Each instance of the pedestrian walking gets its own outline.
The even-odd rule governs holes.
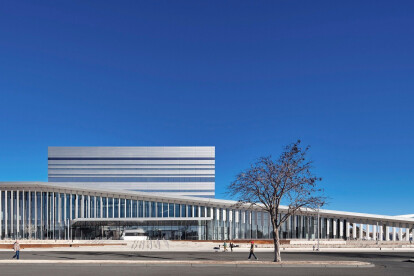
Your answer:
[[[249,261],[251,257],[251,256],[255,256],[254,257],[257,261],[258,259],[254,253],[254,241],[252,241],[251,244],[250,249],[250,253],[248,259]]]
[[[13,247],[15,254],[12,258],[17,258],[18,261],[19,259],[20,245],[18,241],[16,239],[16,241],[13,246]]]
[[[224,241],[223,248],[223,252],[227,252],[228,250],[227,249],[227,245],[226,241]]]
[[[234,245],[231,241],[230,244],[231,252],[233,252],[233,249]]]

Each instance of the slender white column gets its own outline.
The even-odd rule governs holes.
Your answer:
[[[25,226],[25,222],[26,218],[25,213],[26,208],[25,207],[25,192],[23,189],[22,194],[22,207],[21,205],[22,211],[22,224],[23,234],[22,238],[26,238],[25,233],[27,232]]]
[[[410,232],[410,230],[407,226],[407,228],[405,228],[405,235],[406,233],[405,240],[408,241],[409,241],[410,235],[409,236]]]
[[[328,217],[327,221],[326,230],[326,238],[329,239],[330,237],[330,220]],[[301,225],[303,225],[303,216],[301,216]],[[302,226],[299,232],[300,234],[302,231]]]
[[[239,222],[239,210],[234,210],[234,214],[235,218],[234,217],[235,225],[235,232],[234,230],[235,234],[234,237],[235,239],[239,239],[239,231],[240,227]]]
[[[16,196],[16,229],[17,233],[16,234],[16,238],[20,238],[20,230],[19,232],[20,228],[19,218],[20,212],[19,214],[20,209],[19,202],[19,191],[16,191],[17,195]]]
[[[402,230],[402,226],[400,223],[399,227],[399,231],[398,236],[399,241],[403,241],[402,234],[403,233]]]
[[[55,239],[55,225],[56,211],[55,192],[52,192],[51,195],[51,207],[50,207],[52,211],[51,225],[52,231],[52,238]],[[30,195],[30,199],[31,201],[31,197]],[[31,202],[30,205],[31,207]],[[31,218],[30,219],[31,221]]]
[[[73,211],[74,209],[75,211],[75,207],[72,203],[75,196],[76,195],[70,194],[69,211],[69,215],[70,219],[75,219],[76,215],[74,216],[72,215]],[[76,203],[76,198],[75,200],[75,205]]]
[[[366,224],[366,240],[369,240],[370,238],[370,225],[368,224]]]
[[[84,218],[84,211],[85,205],[84,207],[85,201],[85,199],[86,195],[83,195],[81,201],[81,207],[80,214],[80,218]]]
[[[2,225],[3,227],[2,222],[3,220],[5,215],[4,210],[3,208],[0,213],[3,216],[0,216],[0,239],[4,238],[2,236],[3,231],[2,230]],[[0,209],[2,205],[2,200],[1,195],[2,191],[0,191]],[[24,197],[24,193],[23,191],[23,195]],[[24,230],[24,225],[23,228]]]
[[[91,218],[92,216],[92,208],[91,197],[89,194],[86,198],[85,210],[86,214],[86,218]]]
[[[359,225],[359,239],[362,240],[363,238],[363,225],[361,222]]]
[[[131,219],[133,216],[133,207],[132,209],[133,204],[133,200],[131,198],[130,201],[130,209],[129,211]],[[94,197],[94,209],[95,211],[94,216],[96,219],[96,208],[97,210],[96,201],[96,194]],[[167,204],[167,209],[166,211],[168,217],[168,212],[169,212],[168,208],[169,204]],[[163,202],[163,206],[164,208],[164,204]],[[163,212],[163,217],[164,215],[164,214]],[[164,212],[164,210],[162,211]]]
[[[75,200],[75,207],[74,205],[75,209],[75,217],[73,219],[79,218],[78,217],[78,205],[79,195],[76,195]]]
[[[127,211],[126,208],[127,208],[126,203],[126,198],[122,199],[124,202],[124,218],[126,218]],[[164,216],[164,203],[161,203],[162,213],[161,211],[161,216]],[[167,206],[167,215],[168,213],[168,204]],[[193,217],[194,215],[194,210],[193,211]],[[130,209],[131,211],[131,207],[129,207]],[[90,205],[89,208],[91,208]],[[193,208],[194,209],[194,205]]]
[[[15,192],[11,191],[10,204],[10,232],[11,232],[10,234],[13,239],[14,237],[14,228],[13,230],[14,224],[14,216],[13,199],[14,193]]]
[[[228,219],[229,223],[228,226],[229,224],[229,229],[228,238],[231,239],[233,238],[232,232],[233,232],[232,220],[233,221],[232,215],[232,211],[230,208],[229,212],[229,216]],[[200,215],[200,212],[199,213]]]
[[[68,194],[64,193],[64,197],[63,202],[64,200],[63,216],[62,220],[63,222],[63,227],[64,239],[69,239],[68,224],[67,210],[68,206],[68,200],[67,198]]]
[[[48,233],[49,231],[49,224],[50,212],[46,212],[46,217],[44,219],[45,225],[46,239],[50,238]],[[45,192],[46,201],[46,205],[43,207],[47,210],[49,210],[48,205],[49,207],[49,192]]]
[[[57,205],[56,203],[57,215],[57,220],[56,222],[58,225],[61,220],[62,214],[61,209],[62,201],[61,203],[60,193],[56,193]]]
[[[151,213],[154,212],[156,216],[157,215],[157,211],[156,213],[157,208],[157,204],[155,202],[154,206],[154,210],[152,210],[153,205],[152,207],[151,201],[149,205],[149,209],[150,211],[149,214],[150,212],[150,216],[151,218]],[[112,201],[112,216],[114,219],[115,215],[115,199],[113,196]],[[186,217],[188,216],[187,211],[187,206],[185,207],[186,209],[185,211]],[[118,209],[119,211],[119,207],[118,205]]]
[[[108,218],[110,217],[109,212],[109,202],[108,198],[110,197],[106,197],[106,217]],[[145,205],[145,201],[143,201],[143,215],[145,218],[145,211],[146,213],[145,207],[146,209]]]
[[[27,208],[28,210],[27,215],[28,219],[27,217],[28,227],[28,238],[30,239],[32,238],[31,233],[31,191],[27,191],[28,193],[28,200],[27,204],[28,204]]]
[[[61,198],[61,194],[63,193],[58,193],[56,194],[57,208],[57,220],[56,224],[58,225],[59,231],[58,229],[57,234],[55,238],[56,239],[60,239],[61,231],[60,227],[61,227],[63,219],[64,214],[63,216],[62,208],[63,204],[64,204]]]
[[[72,214],[72,209],[73,211],[72,207],[73,209],[72,203],[72,199],[73,195],[71,194],[70,193],[69,200],[69,218],[70,220],[73,219]]]
[[[343,238],[344,232],[343,234],[343,230],[344,226],[343,228],[344,223],[343,219],[341,219],[339,225],[340,229],[339,227],[339,234],[340,238]]]
[[[394,225],[392,228],[392,234],[393,232],[392,236],[392,240],[395,241],[396,241],[396,228]]]
[[[41,209],[40,216],[40,238],[43,239],[44,237],[43,230],[44,222],[43,207],[44,209],[43,202],[43,192],[39,192],[40,194],[40,211]],[[23,193],[23,199],[24,197],[24,191]],[[23,207],[24,205],[24,200],[23,202]],[[24,224],[24,219],[23,222]]]
[[[376,242],[377,238],[377,225],[375,224],[372,225],[373,231],[372,230],[373,236],[373,240],[375,240]]]
[[[286,221],[285,223],[286,231],[288,234],[288,238],[290,238],[291,228],[291,218],[289,217]],[[317,220],[315,217],[315,238],[317,238]]]
[[[85,208],[86,216],[87,218],[91,218],[91,197],[89,194],[86,198],[86,203]]]
[[[109,214],[109,197],[107,197],[106,200],[106,217],[108,218],[112,217]],[[149,209],[151,205],[152,204],[148,203],[148,213],[150,217],[151,215],[151,214],[149,210]],[[146,209],[145,204],[144,203],[144,215],[146,211],[145,209]],[[112,199],[112,203],[114,202]],[[114,210],[112,207],[112,211]],[[181,211],[180,209],[180,213],[181,215]],[[113,208],[113,205],[112,206]]]
[[[124,202],[124,218],[126,218],[127,211],[126,208],[127,208],[126,203],[126,198],[122,199]],[[162,203],[161,202],[162,209],[163,208],[164,208],[164,204]],[[164,210],[165,209],[163,209],[161,215],[164,215]],[[131,207],[130,205],[129,210],[131,213]],[[167,206],[167,215],[168,213],[168,204]],[[193,217],[194,215],[194,210],[193,212]],[[89,208],[91,208],[90,205]]]
[[[7,191],[8,190],[4,191],[5,195],[5,213],[4,211],[5,219],[5,239],[8,235],[8,210],[9,212],[8,207]]]
[[[121,218],[120,212],[121,208],[121,200],[123,199],[119,199],[118,202],[118,218]],[[156,211],[157,206],[156,202],[155,205],[155,209]],[[155,211],[154,214],[155,212],[155,217],[157,216],[157,212]]]
[[[355,223],[353,223],[353,234],[352,232],[353,239],[356,239],[357,235],[357,224]]]
[[[337,230],[337,221],[335,218],[333,221],[333,238],[336,238]]]
[[[63,210],[64,210],[62,218],[63,224],[64,225],[66,225],[67,221],[67,196],[68,195],[64,194],[64,200],[63,198],[64,204]]]
[[[34,238],[36,239],[38,237],[37,228],[37,207],[38,209],[37,202],[37,193],[39,192],[34,191],[34,198],[35,202],[34,203],[35,207],[34,214],[35,212],[34,227]],[[24,195],[23,196],[24,198]]]
[[[131,210],[129,211],[131,215],[131,218],[135,217],[131,214],[135,213],[133,211],[134,201],[131,197],[130,202],[131,200]],[[97,209],[98,209],[96,206],[96,194],[95,197],[95,217],[96,219],[96,214],[98,213]],[[168,204],[168,216],[170,216],[170,204]],[[135,210],[137,214],[138,216],[138,210]],[[173,214],[174,212],[174,204],[173,206]],[[137,207],[138,205],[138,200],[137,202]]]
[[[379,241],[382,241],[383,239],[383,224],[379,224]]]

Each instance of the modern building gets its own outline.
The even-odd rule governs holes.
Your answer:
[[[88,187],[100,189],[115,188],[120,190],[165,193],[172,195],[192,196],[214,198],[215,194],[215,147],[48,147],[48,182],[72,182],[69,186],[75,186],[82,182],[81,187]]]
[[[214,148],[185,148],[181,151],[177,148],[107,148],[49,148],[49,182],[0,182],[0,239],[118,239],[125,229],[142,229],[150,239],[207,240],[248,239],[271,239],[271,225],[269,216],[258,207],[240,205],[234,201],[214,199],[203,194],[191,194],[188,190],[197,190],[212,189],[214,194]],[[414,218],[403,216],[389,216],[325,210],[311,210],[307,209],[292,217],[282,225],[279,235],[283,239],[314,239],[318,237],[325,239],[355,239],[408,241],[412,235],[414,226]],[[183,169],[198,163],[202,166],[211,166],[208,174],[213,176],[210,181],[159,181],[151,178],[161,177],[147,174],[146,169],[150,167],[158,168],[163,164],[170,168],[183,165]],[[181,178],[168,170],[161,169],[155,174],[164,175],[173,178]],[[208,177],[196,171],[188,178]],[[138,169],[124,172],[118,169],[118,165],[123,168]],[[152,181],[142,181],[138,178],[148,178]],[[281,206],[282,212],[287,212],[287,207]],[[124,177],[132,181],[118,181]],[[183,183],[193,183],[190,185],[179,186]],[[83,170],[77,169],[86,167],[86,176]]]

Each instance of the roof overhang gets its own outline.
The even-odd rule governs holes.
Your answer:
[[[206,217],[200,218],[202,217],[182,218],[162,218],[152,217],[150,218],[78,218],[70,221],[70,225],[75,226],[80,225],[83,223],[90,225],[125,225],[137,223],[152,222],[168,222],[175,221],[179,222],[186,221],[207,221],[212,220],[212,218]]]

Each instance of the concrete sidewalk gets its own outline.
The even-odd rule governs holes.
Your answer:
[[[141,249],[133,248],[125,246],[124,247],[114,246],[90,246],[86,247],[64,247],[42,248],[26,248],[21,250],[21,252],[40,252],[45,251],[68,252],[143,252],[141,253],[150,252],[198,252],[203,253],[213,252],[227,254],[232,254],[228,248],[228,252],[223,252],[223,248],[219,249],[213,249],[213,247],[207,248],[171,248],[167,249],[163,248]],[[316,251],[311,248],[289,248],[283,249],[282,247],[281,252],[330,252],[401,252],[414,252],[414,248],[322,248],[318,251]],[[235,248],[233,253],[245,253],[249,252],[249,248]],[[273,252],[273,248],[256,248],[254,252]],[[0,249],[0,252],[11,252],[13,249]]]
[[[184,260],[164,261],[155,260],[157,261],[148,260],[144,261],[140,260],[0,260],[0,265],[12,265],[35,264],[40,265],[45,264],[88,265],[123,265],[146,266],[186,266],[191,267],[214,266],[239,267],[307,267],[312,268],[316,267],[320,268],[323,267],[330,268],[328,267],[341,268],[362,268],[373,267],[375,265],[367,262],[351,261],[286,261],[278,263],[266,261],[192,261]]]

